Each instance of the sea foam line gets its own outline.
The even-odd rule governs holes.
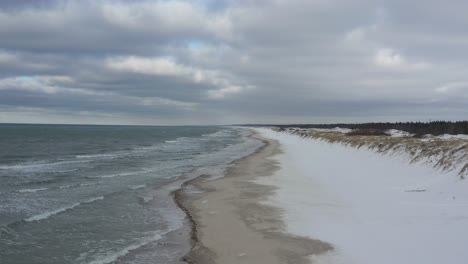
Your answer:
[[[32,193],[40,191],[48,190],[50,188],[34,188],[36,189],[32,188],[34,189],[22,189],[17,191],[20,193]]]
[[[146,184],[141,184],[143,185],[136,185],[130,186],[130,189],[135,190],[143,188],[147,187],[146,186]]]
[[[0,169],[15,170],[32,169],[36,168],[51,167],[64,164],[82,163],[89,162],[89,160],[68,160],[66,161],[60,161],[44,163],[39,163],[41,162],[35,163],[22,163],[14,165],[4,165],[0,166]]]
[[[154,170],[146,169],[145,170],[135,171],[131,172],[119,173],[104,175],[96,176],[93,178],[110,178],[117,177],[128,176],[138,174],[144,174],[152,171]]]
[[[33,216],[26,219],[24,220],[27,222],[37,221],[49,218],[49,217],[57,214],[74,208],[82,204],[90,203],[95,201],[104,199],[103,195],[98,197],[95,197],[84,201],[82,202],[75,203],[68,206],[64,207],[51,211],[46,212],[36,215]]]
[[[135,250],[152,242],[160,240],[163,236],[160,234],[154,234],[153,236],[142,239],[139,243],[133,244],[126,247],[118,251],[94,260],[88,263],[89,264],[107,264],[115,262],[115,261],[124,256],[128,254],[132,251]]]

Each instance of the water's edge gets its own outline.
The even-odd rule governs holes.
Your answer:
[[[186,187],[191,186],[195,186],[204,181],[209,180],[210,175],[203,174],[186,181],[176,190],[171,193],[175,203],[185,214],[190,226],[190,238],[191,248],[189,252],[180,259],[183,261],[190,264],[214,264],[213,259],[213,253],[201,243],[198,237],[198,232],[197,223],[194,219],[193,213],[196,209],[186,199],[190,194]],[[243,160],[260,152],[270,144],[268,141],[255,137],[255,135],[259,133],[252,129],[248,129],[251,133],[248,137],[262,142],[262,145],[253,152],[238,159],[234,160],[227,165],[228,168],[235,165]],[[224,177],[229,173],[227,172],[221,177],[223,177]]]

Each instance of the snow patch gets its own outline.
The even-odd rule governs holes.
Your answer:
[[[390,129],[385,132],[390,135],[392,137],[411,137],[414,135],[408,132],[394,129]]]
[[[313,128],[311,129],[313,130],[321,132],[332,132],[341,133],[345,134],[351,132],[352,130],[352,129],[336,127],[335,128],[329,129]]]

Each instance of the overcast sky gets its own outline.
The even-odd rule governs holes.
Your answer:
[[[438,119],[457,120],[468,119],[468,1],[412,0],[340,0],[267,0],[129,1],[76,0],[72,1],[33,0],[0,0],[0,122],[37,123],[144,124],[311,123],[382,121],[433,120]]]

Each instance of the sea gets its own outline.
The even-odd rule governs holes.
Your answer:
[[[263,144],[258,140],[251,138],[249,130],[235,127],[197,126],[166,127],[154,126],[92,126],[70,125],[23,125],[1,124],[0,129],[0,264],[56,264],[77,263],[82,264],[129,263],[141,264],[154,263],[184,263],[179,259],[190,250],[190,226],[183,211],[175,205],[172,194],[184,182],[201,175],[209,175],[213,178],[222,177],[233,161],[255,152]]]

